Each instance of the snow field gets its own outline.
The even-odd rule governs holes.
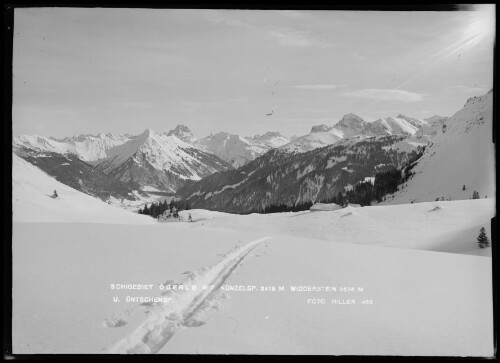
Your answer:
[[[161,291],[156,287],[152,290],[110,290],[110,284],[162,284],[169,280],[182,282],[186,277],[185,272],[195,271],[219,263],[227,252],[261,236],[253,234],[230,231],[201,231],[189,227],[195,223],[174,223],[142,226],[130,224],[126,225],[86,223],[13,223],[13,349],[15,353],[102,353],[104,348],[116,343],[132,332],[147,318],[150,307],[136,303],[126,303],[126,296],[161,296]],[[108,327],[121,320],[120,327]],[[119,303],[112,302],[115,296],[121,299]]]
[[[491,218],[495,216],[495,200],[485,199],[453,201],[443,201],[384,206],[376,206],[357,208],[351,206],[333,211],[297,212],[266,214],[236,215],[202,210],[181,211],[181,216],[187,220],[187,213],[191,213],[194,220],[203,220],[204,228],[226,228],[250,232],[257,229],[262,233],[328,240],[337,242],[436,251],[440,252],[477,254],[476,238],[481,227],[485,227],[487,235],[491,238]],[[492,253],[489,248],[482,253]]]
[[[351,245],[319,240],[288,237],[276,237],[256,247],[251,256],[226,281],[233,285],[285,286],[286,292],[230,292],[221,309],[210,312],[204,325],[197,328],[179,331],[159,353],[244,354],[412,355],[429,355],[480,356],[492,354],[491,260],[478,257],[398,249],[385,249],[372,246]],[[364,292],[289,292],[289,285],[363,287]],[[332,299],[355,299],[355,304],[331,304]],[[326,304],[310,304],[309,299],[324,299]],[[373,304],[363,304],[362,300],[372,300]]]

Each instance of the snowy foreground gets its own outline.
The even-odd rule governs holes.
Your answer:
[[[493,335],[491,261],[486,250],[478,251],[475,240],[482,225],[490,238],[489,220],[495,213],[494,201],[486,199],[341,209],[334,211],[239,216],[201,210],[190,211],[195,222],[159,223],[149,217],[132,214],[62,186],[42,172],[19,164],[13,174],[13,353],[197,353],[379,355],[426,355],[493,356]],[[112,289],[110,284],[138,284],[152,289]],[[127,302],[127,297],[155,298],[164,302]],[[58,190],[60,200],[46,197],[54,189]]]

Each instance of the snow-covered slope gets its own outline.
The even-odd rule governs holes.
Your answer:
[[[397,192],[393,197],[388,199],[386,203],[402,203],[430,201],[440,198],[455,200],[456,199],[471,199],[473,191],[478,191],[481,198],[485,197],[494,198],[495,194],[495,164],[494,145],[492,141],[492,128],[493,92],[491,91],[483,96],[470,98],[463,108],[445,121],[444,125],[427,148],[413,169],[414,174],[401,191]],[[440,120],[435,120],[435,127],[439,128]]]
[[[342,139],[346,139],[356,137],[363,137],[393,135],[414,135],[422,125],[426,125],[426,122],[400,115],[395,118],[390,117],[377,120],[373,122],[368,122],[356,115],[351,113],[345,115],[333,126],[321,125],[313,126],[309,134],[295,138],[287,144],[280,147],[281,150],[292,152],[304,152],[335,143]]]
[[[309,151],[318,148],[327,146],[333,144],[342,139],[344,135],[342,131],[325,125],[317,125],[319,126],[314,126],[309,134],[302,136],[296,138],[290,142],[279,147],[279,149],[289,152],[300,153]]]
[[[264,153],[271,148],[261,143],[255,143],[248,139],[238,135],[230,134],[226,132],[220,132],[198,140],[195,145],[206,151],[214,154],[223,160],[229,163],[234,167],[237,168],[248,163]]]
[[[385,118],[377,120],[372,123],[372,127],[375,127],[375,125],[382,128],[384,132],[390,135],[396,134],[401,135],[401,134],[406,135],[412,135],[417,132],[418,128],[406,120],[406,119],[399,117],[394,118],[390,117]]]
[[[78,191],[63,184],[48,175],[32,164],[13,154],[12,183],[12,196],[13,222],[64,222],[87,223],[112,223],[150,224],[152,219],[147,216],[139,215],[108,204],[98,199]],[[58,192],[59,198],[50,198],[54,190]]]
[[[216,156],[201,150],[183,141],[174,135],[158,134],[147,128],[142,134],[137,136],[124,144],[108,150],[108,157],[99,162],[96,167],[119,180],[127,182],[136,182],[140,184],[155,187],[164,190],[175,190],[186,180],[199,180],[215,172],[229,169],[231,166]]]
[[[257,145],[261,145],[263,149],[267,149],[276,148],[285,144],[291,141],[286,137],[282,135],[278,132],[271,132],[271,131],[261,135],[255,135],[251,137],[247,137],[246,139]]]
[[[114,134],[109,133],[101,134],[95,135],[81,135],[76,137],[60,139],[60,140],[33,135],[22,135],[13,139],[13,145],[14,149],[22,147],[43,152],[54,152],[62,154],[72,153],[77,155],[81,159],[85,161],[94,161],[105,158],[108,150],[124,143],[130,140],[130,136],[126,135]]]
[[[244,354],[290,354],[440,356],[492,356],[494,352],[491,258],[459,254],[465,247],[478,250],[471,232],[484,223],[494,213],[492,200],[473,200],[343,209],[337,211],[236,215],[196,210],[181,212],[183,218],[191,212],[195,223],[167,223],[150,226],[132,225],[123,220],[123,225],[54,223],[13,223],[13,353],[29,353]],[[135,284],[152,285],[151,289],[132,290],[112,289],[110,284]],[[127,302],[127,298],[171,299],[165,302]],[[183,287],[175,290],[160,289],[160,285]]]
[[[427,124],[429,119],[426,119],[422,120],[410,117],[404,116],[406,115],[398,114],[400,115],[396,116],[396,119],[400,119],[404,120],[417,128]],[[433,116],[431,119],[441,117],[436,115],[437,116]]]
[[[330,205],[323,205],[325,210],[268,214],[252,214],[251,223],[247,216],[227,214],[202,210],[189,210],[195,220],[203,220],[206,226],[216,228],[223,227],[250,232],[259,226],[259,232],[271,235],[279,234],[347,243],[366,244],[388,247],[425,250],[453,253],[468,253],[473,250],[477,251],[477,236],[481,227],[485,227],[487,235],[491,236],[491,219],[495,214],[495,200],[487,199],[429,202],[395,205],[382,205],[362,207],[349,207],[336,209]],[[331,211],[325,211],[330,207]]]

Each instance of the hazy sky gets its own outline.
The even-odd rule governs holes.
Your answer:
[[[469,97],[486,93],[493,85],[494,4],[471,11],[442,12],[324,11],[246,11],[200,10],[30,8],[15,10],[13,69],[13,133],[60,137],[86,133],[112,132],[138,134],[148,127],[161,133],[185,123],[199,138],[222,130],[246,136],[278,130],[285,135],[308,133],[313,125],[324,123],[332,126],[346,113],[355,113],[369,121],[402,113],[410,117],[425,118],[436,114],[450,116],[461,108]]]

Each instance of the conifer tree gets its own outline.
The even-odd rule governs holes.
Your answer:
[[[485,229],[483,226],[480,230],[480,232],[477,238],[477,241],[480,248],[484,248],[489,247],[489,240],[487,236],[486,235]]]

